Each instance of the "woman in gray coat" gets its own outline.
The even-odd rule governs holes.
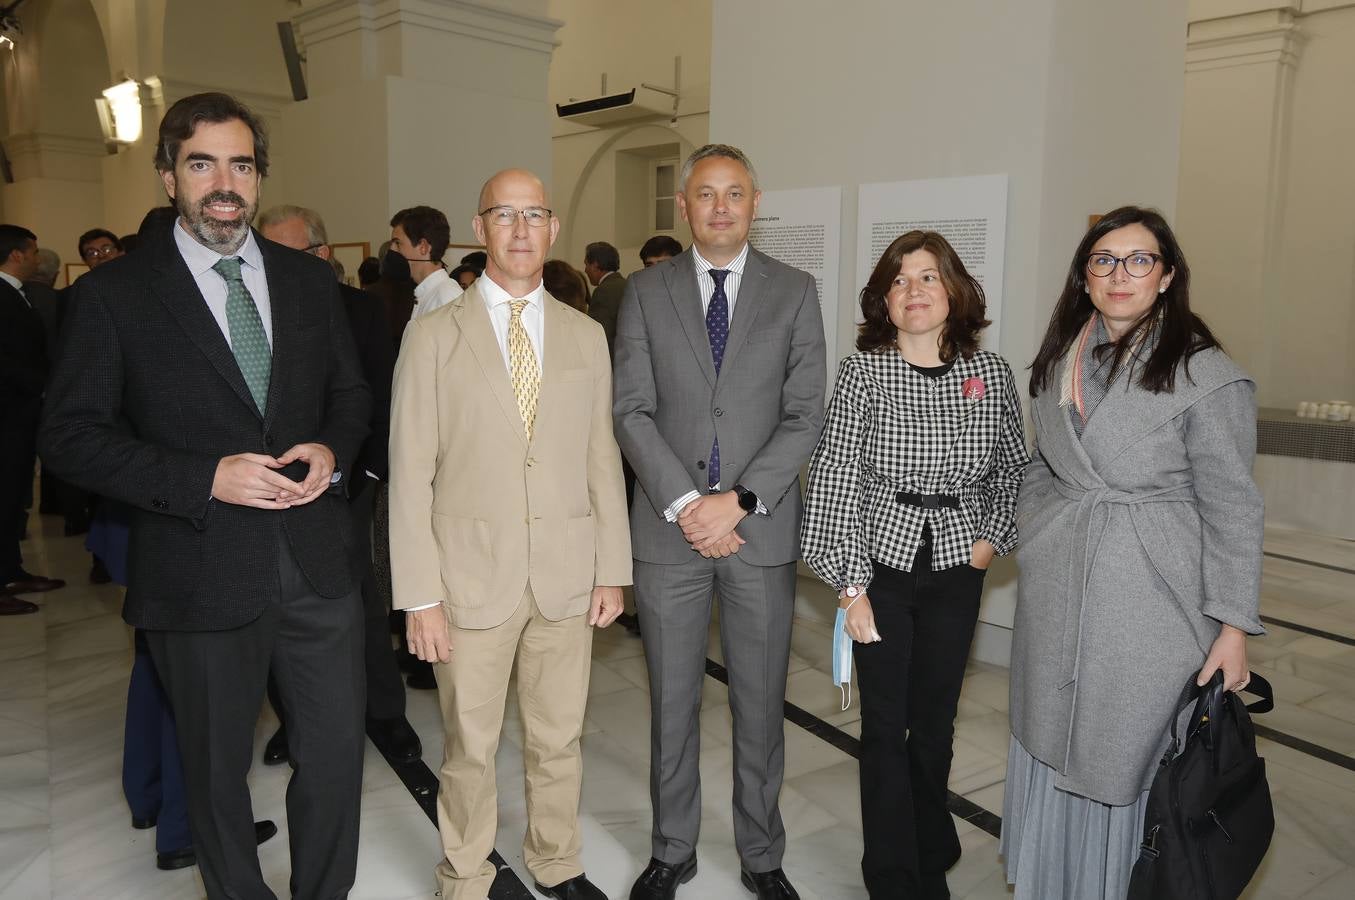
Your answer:
[[[1017,897],[1045,900],[1123,899],[1141,836],[1146,792],[1166,743],[1172,712],[1183,683],[1199,669],[1202,684],[1220,667],[1232,691],[1247,684],[1245,636],[1262,633],[1258,615],[1263,503],[1251,475],[1256,436],[1254,384],[1224,353],[1204,323],[1189,310],[1187,264],[1167,223],[1154,211],[1124,206],[1099,219],[1080,244],[1032,371],[1031,389],[1036,448],[1017,502],[1020,578],[1012,652],[1010,745],[1001,851]]]

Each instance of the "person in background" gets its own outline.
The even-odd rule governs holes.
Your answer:
[[[382,260],[394,278],[406,274],[415,283],[414,294],[415,303],[410,319],[416,319],[428,314],[452,301],[462,293],[461,286],[452,280],[442,262],[451,235],[446,216],[439,210],[425,205],[399,210],[391,219],[391,244]]]
[[[557,300],[581,312],[587,313],[589,309],[589,299],[583,274],[576,270],[567,261],[552,259],[545,262],[543,269],[543,278],[546,291]]]
[[[714,594],[720,597],[720,627],[733,721],[734,831],[743,884],[761,900],[799,900],[782,866],[786,835],[778,803],[784,774],[784,702],[791,637],[801,512],[799,474],[818,440],[822,422],[827,356],[815,279],[750,248],[747,238],[760,198],[755,171],[745,154],[733,146],[712,143],[694,152],[683,165],[676,204],[694,233],[691,250],[629,277],[617,331],[613,408],[618,441],[639,478],[631,515],[636,600],[649,675],[651,710],[651,859],[632,887],[630,900],[668,900],[695,874],[700,823],[699,717]]]
[[[463,290],[467,290],[480,274],[481,271],[470,265],[463,263],[452,270],[450,274],[451,278],[459,284]]]
[[[1123,900],[1142,838],[1147,792],[1166,747],[1176,703],[1189,677],[1204,685],[1221,669],[1227,690],[1238,691],[1249,682],[1245,636],[1264,633],[1259,615],[1264,505],[1252,475],[1257,437],[1255,387],[1190,307],[1190,269],[1170,226],[1157,211],[1128,205],[1107,213],[1088,230],[1076,250],[1030,374],[1035,450],[1017,501],[1020,575],[1011,653],[1010,740],[1000,847],[1007,879],[1022,900]]]
[[[998,355],[978,348],[980,332],[988,325],[983,290],[942,235],[913,230],[895,239],[882,255],[862,293],[857,352],[841,362],[822,437],[810,462],[801,545],[805,562],[838,593],[857,667],[862,716],[860,771],[864,882],[872,900],[901,897],[940,900],[950,897],[944,873],[960,859],[961,845],[947,803],[955,718],[987,568],[994,557],[1014,549],[1016,496],[1027,461],[1020,400],[1009,365]]]
[[[681,254],[683,250],[681,243],[668,235],[658,235],[650,238],[643,244],[639,252],[639,256],[644,267],[648,268],[663,260],[673,258]]]
[[[543,287],[543,265],[559,230],[540,178],[525,170],[504,170],[485,182],[471,226],[490,254],[485,273],[461,298],[410,324],[397,366],[391,424],[391,546],[397,606],[409,610],[409,643],[421,658],[434,663],[446,736],[437,805],[443,855],[436,870],[441,895],[449,900],[486,900],[497,871],[491,859],[497,824],[495,757],[503,725],[504,705],[514,671],[524,730],[523,753],[528,791],[523,857],[540,893],[562,900],[607,900],[584,873],[579,808],[582,772],[580,741],[588,688],[593,628],[609,626],[621,609],[621,586],[630,583],[631,562],[619,457],[610,418],[610,365],[601,328],[585,315],[552,299]]]
[[[471,267],[476,273],[477,277],[483,273],[487,264],[487,255],[485,251],[481,250],[477,250],[466,254],[461,258],[460,263]]]
[[[380,260],[376,257],[365,257],[358,267],[358,274],[359,287],[364,290],[369,290],[371,286],[377,282],[380,277]]]
[[[355,460],[355,477],[348,496],[354,540],[353,566],[360,579],[365,618],[366,732],[374,744],[393,763],[407,763],[421,757],[421,741],[406,718],[406,698],[390,634],[387,601],[375,582],[371,537],[375,497],[388,480],[389,405],[394,356],[381,305],[368,293],[340,282],[340,291],[364,376],[373,394],[370,431]],[[261,212],[256,225],[263,238],[333,263],[333,255],[323,220],[316,210],[284,204]],[[277,765],[289,758],[285,716],[281,715],[279,728],[266,744],[263,762]],[[268,696],[278,710],[282,701],[271,678]]]
[[[615,247],[605,242],[595,242],[587,245],[585,251],[584,273],[594,289],[589,305],[588,314],[603,327],[608,339],[609,352],[614,352],[617,319],[626,279],[619,274],[620,256]]]
[[[38,611],[38,605],[19,598],[18,594],[44,592],[64,587],[65,581],[33,574],[24,568],[21,549],[31,497],[35,458],[35,438],[41,413],[49,360],[43,320],[25,295],[24,283],[32,279],[37,269],[37,239],[33,232],[18,225],[0,224],[0,615],[28,614]]]

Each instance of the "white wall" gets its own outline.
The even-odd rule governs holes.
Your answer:
[[[1185,9],[1177,0],[1146,0],[1132,5],[1110,0],[1029,0],[1019,5],[960,0],[944,3],[862,0],[840,15],[825,15],[823,4],[809,0],[714,0],[710,140],[736,144],[750,154],[766,189],[843,185],[843,260],[855,259],[856,186],[869,182],[996,173],[1010,175],[1002,348],[1022,384],[1088,215],[1127,202],[1155,205],[1170,215],[1174,207],[1182,94]],[[1005,661],[1014,599],[1014,566],[1005,561],[990,574],[976,652],[993,661]],[[839,313],[838,354],[850,353],[857,292],[854,264],[845,264],[835,298]]]

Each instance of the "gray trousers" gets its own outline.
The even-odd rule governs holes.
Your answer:
[[[674,565],[634,562],[634,587],[648,670],[651,702],[651,798],[653,809],[652,856],[673,865],[694,855],[701,821],[699,758],[701,693],[713,597],[719,595],[721,644],[728,674],[733,727],[733,824],[737,850],[745,870],[755,873],[781,868],[786,838],[778,804],[784,769],[784,705],[795,589],[795,564],[765,567],[749,565],[737,556],[710,561],[694,553],[690,561]]]

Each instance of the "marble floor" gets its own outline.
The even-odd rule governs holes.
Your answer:
[[[189,898],[203,896],[195,869],[161,873],[154,866],[153,833],[131,830],[119,783],[122,724],[131,651],[130,633],[119,619],[120,589],[87,584],[88,560],[78,539],[62,538],[59,518],[33,518],[25,554],[30,570],[68,578],[68,588],[31,599],[43,606],[39,614],[0,619],[0,900],[51,898]],[[1277,710],[1257,720],[1277,732],[1277,740],[1262,739],[1278,817],[1273,846],[1247,898],[1348,898],[1355,895],[1355,557],[1355,544],[1291,532],[1267,533],[1263,612],[1271,621],[1270,634],[1249,644],[1255,669],[1270,678],[1278,694]],[[584,747],[586,771],[582,804],[586,864],[590,877],[613,898],[623,898],[649,851],[647,678],[640,643],[615,626],[596,638]],[[855,900],[866,896],[859,877],[860,833],[856,761],[842,746],[788,721],[783,812],[788,832],[786,868],[806,900]],[[351,897],[391,900],[433,897],[432,866],[440,854],[436,830],[398,774],[368,745],[358,878]],[[699,875],[679,895],[693,900],[743,900],[730,823],[729,713],[725,686],[714,677],[706,679],[702,725],[703,824]],[[979,809],[1000,817],[1008,730],[1006,669],[975,662],[968,671],[959,715],[951,789]],[[844,711],[828,676],[830,625],[806,617],[796,621],[788,700],[842,734],[859,736],[859,709]],[[992,815],[957,820],[965,855],[948,877],[955,898],[1008,898],[996,851]],[[518,718],[511,709],[498,761],[501,817],[496,847],[528,887],[520,846],[525,821]],[[260,848],[263,871],[278,896],[286,897],[288,859],[283,797],[288,769],[258,766],[250,777],[256,816],[275,819],[283,833]],[[436,771],[443,743],[434,696],[411,690],[408,716],[423,737],[425,761]],[[256,730],[259,749],[275,724],[266,710]],[[711,645],[711,658],[720,661],[718,640]]]

